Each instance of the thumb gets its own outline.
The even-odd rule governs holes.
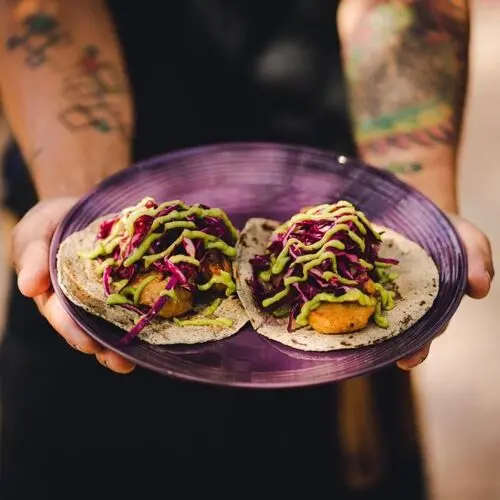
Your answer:
[[[22,294],[32,298],[47,291],[50,287],[49,264],[49,251],[51,238],[59,222],[76,200],[72,198],[59,198],[44,201],[39,203],[28,212],[15,227],[12,236],[12,253],[14,260],[14,265],[18,273],[18,286]]]

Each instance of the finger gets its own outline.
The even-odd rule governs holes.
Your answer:
[[[55,294],[51,294],[47,297],[37,297],[35,301],[39,307],[42,313],[61,336],[67,341],[70,346],[79,351],[86,354],[95,354],[101,364],[118,373],[126,374],[131,372],[135,368],[134,364],[112,351],[104,349],[101,345],[85,334],[65,311],[60,302]]]
[[[75,202],[74,198],[65,198],[58,200],[52,200],[40,203],[31,209],[15,227],[12,236],[12,253],[15,267],[18,272],[18,283],[21,293],[30,297],[34,297],[47,291],[50,285],[49,268],[49,254],[50,240],[54,231],[62,217]]]
[[[468,265],[468,285],[467,294],[473,298],[482,299],[489,293],[491,287],[491,283],[495,273],[492,258],[491,246],[489,241],[482,231],[472,224],[461,219],[455,220],[455,224],[459,232],[467,253]]]
[[[403,370],[410,370],[415,368],[425,361],[429,354],[431,343],[429,343],[415,353],[402,359],[396,363],[399,368]]]
[[[51,294],[45,301],[42,307],[42,313],[56,331],[74,348],[84,353],[91,354],[97,354],[103,351],[102,346],[95,341],[84,332],[73,320],[66,312],[55,294]]]
[[[129,361],[118,354],[109,350],[105,350],[101,353],[96,355],[98,362],[105,367],[117,373],[122,374],[128,374],[132,372],[135,368],[135,364]]]
[[[49,243],[40,239],[27,244],[23,251],[18,259],[18,277],[17,282],[20,292],[25,296],[33,298],[43,294],[49,290],[51,284],[49,272]]]

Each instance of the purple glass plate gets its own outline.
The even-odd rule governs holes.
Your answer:
[[[239,143],[210,146],[174,152],[131,167],[108,179],[75,205],[58,227],[51,245],[51,276],[55,291],[72,318],[93,338],[143,367],[168,376],[218,385],[261,388],[298,387],[342,380],[380,369],[417,350],[439,333],[457,309],[466,289],[467,265],[464,249],[457,234],[447,218],[432,202],[390,174],[331,153],[312,149],[272,144]],[[440,290],[432,308],[419,322],[397,337],[369,347],[323,354],[305,353],[278,345],[257,335],[249,324],[238,334],[226,340],[197,346],[154,346],[138,341],[128,346],[116,348],[115,343],[122,333],[114,326],[85,312],[72,304],[63,294],[56,280],[56,252],[61,241],[72,233],[85,227],[99,216],[118,211],[146,196],[152,196],[159,200],[182,199],[188,203],[201,203],[225,209],[237,227],[241,228],[249,217],[263,217],[282,220],[290,216],[304,206],[346,199],[356,204],[373,221],[390,227],[420,244],[433,257],[440,271]]]

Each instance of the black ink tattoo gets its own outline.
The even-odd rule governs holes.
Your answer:
[[[123,121],[119,107],[109,101],[109,97],[125,92],[125,87],[119,71],[112,63],[101,59],[98,48],[92,45],[86,47],[75,74],[68,76],[64,81],[63,93],[71,105],[61,113],[60,120],[65,126],[72,130],[94,129],[105,134],[115,130],[128,139],[128,127]]]
[[[37,68],[44,64],[48,59],[47,50],[56,45],[68,43],[69,39],[68,35],[62,30],[58,21],[53,15],[46,13],[40,12],[31,15],[24,19],[22,24],[24,30],[22,33],[13,35],[8,38],[6,44],[6,49],[12,51],[21,48],[26,51],[26,64],[32,68]]]

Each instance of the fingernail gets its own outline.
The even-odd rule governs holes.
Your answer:
[[[420,365],[427,359],[428,355],[428,353],[424,355],[419,359],[419,360],[415,366],[416,367]]]
[[[428,352],[424,354],[416,361],[416,362],[411,365],[404,366],[404,365],[399,367],[403,369],[404,370],[409,371],[414,369],[416,368],[424,362],[427,358],[429,354],[429,352]]]
[[[427,358],[429,354],[429,350],[428,352],[422,355],[418,360],[411,368],[412,369],[417,367],[423,363]]]
[[[109,368],[108,364],[106,360],[102,359],[98,356],[96,356],[97,361],[103,366],[107,368]]]
[[[69,346],[75,350],[82,352],[80,346],[77,344],[73,344],[69,342],[67,342]]]
[[[485,275],[486,275],[489,282],[491,285],[491,283],[493,279],[493,277],[491,273],[487,268],[485,271]]]
[[[90,352],[84,350],[81,346],[77,344],[73,344],[68,342],[68,343],[73,349],[85,354],[90,354]]]

